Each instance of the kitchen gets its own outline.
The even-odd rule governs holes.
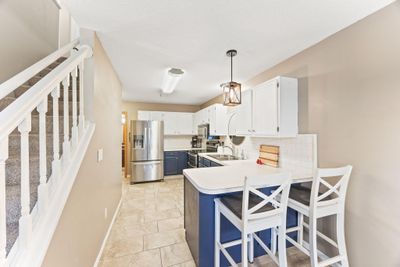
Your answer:
[[[384,198],[386,189],[392,193],[385,201],[387,207],[395,200],[393,188],[385,187],[380,179],[398,185],[388,170],[394,168],[394,161],[387,158],[387,148],[398,144],[387,125],[386,116],[391,118],[396,105],[389,95],[397,96],[395,70],[399,64],[391,56],[397,46],[386,38],[397,30],[395,14],[398,15],[398,2],[326,35],[288,57],[278,60],[261,71],[249,72],[246,65],[269,52],[259,48],[259,54],[252,54],[240,46],[233,54],[226,45],[211,57],[218,58],[218,73],[224,73],[223,77],[214,80],[230,83],[228,89],[223,86],[213,86],[214,96],[208,95],[208,89],[192,89],[188,83],[197,84],[209,78],[212,68],[204,70],[205,76],[194,78],[188,69],[182,67],[183,76],[177,78],[176,87],[172,93],[154,91],[126,92],[122,110],[128,113],[127,122],[138,120],[163,122],[163,132],[158,166],[149,168],[151,183],[142,183],[148,179],[144,175],[136,181],[140,175],[132,168],[127,169],[125,184],[127,192],[146,190],[158,201],[157,194],[171,189],[169,197],[174,197],[180,214],[167,215],[179,220],[174,229],[182,229],[178,236],[159,246],[162,265],[203,266],[232,266],[236,264],[260,266],[335,266],[398,266],[393,248],[382,240],[395,241],[389,228],[377,233],[373,231],[375,224],[384,224],[391,212],[376,203]],[[274,195],[272,207],[284,206],[277,217],[265,218],[259,233],[243,237],[245,211],[241,206],[246,186],[246,177],[264,180],[248,190],[265,200],[277,190],[281,196]],[[366,252],[375,250],[386,256],[382,260],[386,264],[380,265],[380,261]],[[250,202],[248,211],[261,203],[269,208],[267,201]],[[164,80],[170,70],[181,67],[175,64],[162,71]],[[125,167],[136,161],[129,150]],[[174,255],[172,246],[183,246]],[[377,151],[382,157],[378,160],[371,151]],[[290,178],[290,190],[282,186],[286,184]],[[183,101],[186,97],[198,101]],[[380,84],[385,92],[379,92]],[[385,47],[378,51],[374,47]],[[278,232],[287,229],[283,235]],[[330,180],[331,176],[339,178]]]

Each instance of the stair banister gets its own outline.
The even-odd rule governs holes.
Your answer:
[[[70,52],[73,48],[79,44],[79,40],[77,39],[66,45],[49,55],[23,71],[17,74],[11,78],[0,85],[0,99],[2,99],[31,78],[39,72],[48,66],[59,58]]]
[[[68,75],[83,59],[91,56],[91,48],[84,46],[78,51],[73,51],[71,56],[34,85],[26,92],[19,97],[10,105],[5,108],[0,114],[0,121],[2,122],[0,125],[0,140],[6,137],[21,123],[24,118],[25,114],[29,113],[37,107],[43,98],[48,96],[54,87]]]
[[[0,112],[0,255],[0,267],[11,266],[40,266],[68,196],[94,130],[94,124],[87,121],[85,127],[83,73],[85,59],[92,57],[92,49],[88,46],[76,46],[79,42],[75,41],[50,55],[6,82],[0,85],[0,99],[12,92],[23,83],[57,60],[60,56],[70,53],[69,57],[37,82]],[[20,167],[21,177],[20,182],[21,192],[20,196],[21,212],[19,219],[19,234],[17,239],[10,250],[7,250],[6,168],[6,161],[9,156],[9,135],[17,128],[20,135]],[[30,151],[31,113],[36,109],[39,115],[39,179],[37,203],[31,212],[31,202]],[[46,121],[46,115],[49,111],[48,102],[51,98],[52,102],[52,119],[53,127],[51,140],[47,140]],[[52,172],[48,174],[47,163],[47,146],[50,142],[53,146],[52,155],[53,153]],[[60,96],[60,83],[63,87],[63,105],[59,104]],[[63,122],[59,117],[59,110],[62,106],[63,110]],[[72,78],[72,91],[69,92],[70,80]],[[72,97],[72,107],[69,106],[70,93]],[[59,123],[62,123],[63,131],[59,129]],[[60,154],[60,142],[63,149]],[[68,118],[72,117],[71,126]],[[73,111],[71,116],[69,110]]]

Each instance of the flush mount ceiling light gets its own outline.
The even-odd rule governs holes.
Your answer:
[[[169,68],[165,74],[163,81],[162,88],[162,92],[165,94],[171,94],[175,89],[182,77],[184,73],[185,72],[181,69],[175,68]]]
[[[230,57],[231,61],[231,81],[220,85],[223,91],[223,105],[228,106],[235,106],[241,104],[241,84],[233,81],[233,57],[237,55],[237,51],[235,50],[228,50],[226,53],[227,56]]]

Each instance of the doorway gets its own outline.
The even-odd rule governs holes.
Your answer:
[[[128,160],[128,148],[129,144],[128,135],[128,113],[124,111],[125,112],[122,112],[121,120],[122,124],[122,143],[121,147],[122,151],[122,172],[124,177],[127,178],[128,176],[128,165],[129,167]]]

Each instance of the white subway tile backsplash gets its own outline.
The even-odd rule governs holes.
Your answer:
[[[301,134],[294,138],[269,138],[247,137],[241,146],[238,146],[236,150],[240,156],[242,149],[247,157],[251,159],[256,159],[259,155],[259,148],[261,144],[275,145],[280,147],[280,166],[290,169],[303,169],[307,172],[313,171],[317,165],[317,134]]]

